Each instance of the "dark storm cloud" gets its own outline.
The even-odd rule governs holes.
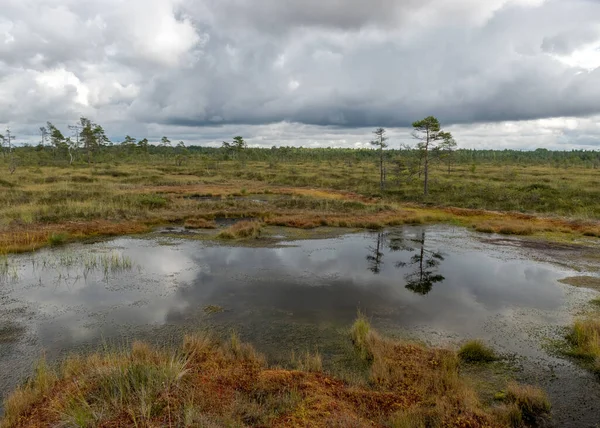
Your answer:
[[[600,2],[581,0],[423,0],[287,0],[84,0],[5,0],[0,18],[0,121],[30,127],[49,120],[67,124],[83,113],[124,135],[126,129],[149,133],[158,129],[259,127],[280,122],[356,129],[376,126],[405,127],[418,118],[433,114],[449,125],[531,120],[558,117],[584,117],[600,114],[600,51]],[[201,139],[202,129],[181,133]]]

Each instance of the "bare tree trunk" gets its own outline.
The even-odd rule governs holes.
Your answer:
[[[385,180],[384,176],[383,157],[383,147],[381,147],[380,150],[380,188],[383,192],[385,186],[384,181]]]
[[[427,139],[425,147],[425,153],[424,174],[424,195],[428,197],[428,161],[429,163],[428,155],[429,141],[430,143],[429,136],[429,129],[427,132]]]

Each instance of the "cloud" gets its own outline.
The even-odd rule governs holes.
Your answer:
[[[330,129],[344,129],[347,135],[366,134],[364,130],[378,125],[400,130],[422,116],[433,115],[464,130],[496,130],[512,145],[530,146],[527,124],[550,118],[576,117],[587,123],[600,114],[600,3],[588,0],[293,0],[285,2],[270,0],[4,0],[0,24],[0,119],[25,134],[47,120],[65,124],[83,113],[101,123],[115,136],[126,133],[176,130],[200,142],[208,129],[300,129],[305,125],[324,133],[319,144],[327,144]],[[594,131],[579,137],[577,129],[560,134],[559,144],[594,143]],[[511,123],[524,134],[503,134],[504,122]]]

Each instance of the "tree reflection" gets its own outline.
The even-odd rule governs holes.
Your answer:
[[[420,234],[408,240],[412,244],[416,244],[416,249],[411,245],[407,243],[401,235],[393,237],[390,241],[389,247],[391,251],[402,251],[415,252],[409,262],[397,262],[395,267],[402,268],[409,266],[414,266],[415,270],[405,275],[405,280],[407,281],[406,288],[416,293],[424,295],[428,294],[432,289],[434,284],[445,281],[445,277],[437,272],[438,267],[444,259],[443,255],[438,251],[429,250],[425,248],[426,234],[424,230]]]
[[[377,234],[376,246],[369,246],[369,254],[366,258],[368,262],[369,267],[367,268],[376,275],[380,273],[383,262],[384,253],[382,251],[385,244],[385,232],[381,232]]]

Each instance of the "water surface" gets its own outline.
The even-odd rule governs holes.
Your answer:
[[[549,389],[556,403],[563,426],[582,426],[600,419],[600,391],[595,379],[569,362],[549,355],[543,348],[544,338],[553,338],[572,320],[572,314],[594,293],[560,284],[557,280],[574,273],[551,263],[537,261],[524,250],[495,246],[462,229],[438,226],[397,228],[381,232],[351,234],[335,238],[295,241],[268,248],[212,245],[204,242],[161,237],[125,238],[94,244],[81,244],[9,258],[10,267],[0,277],[0,394],[7,394],[29,370],[43,348],[51,359],[75,350],[97,349],[102,342],[124,342],[141,337],[160,342],[176,340],[185,332],[210,327],[225,334],[233,328],[275,360],[284,359],[291,349],[319,348],[323,353],[335,355],[335,348],[359,309],[371,316],[375,325],[390,334],[410,336],[434,344],[455,344],[466,338],[484,338],[502,352],[517,354],[524,362],[522,376]],[[567,411],[573,400],[584,400],[590,410],[582,416]],[[223,307],[224,313],[209,314],[205,309],[209,305]]]

